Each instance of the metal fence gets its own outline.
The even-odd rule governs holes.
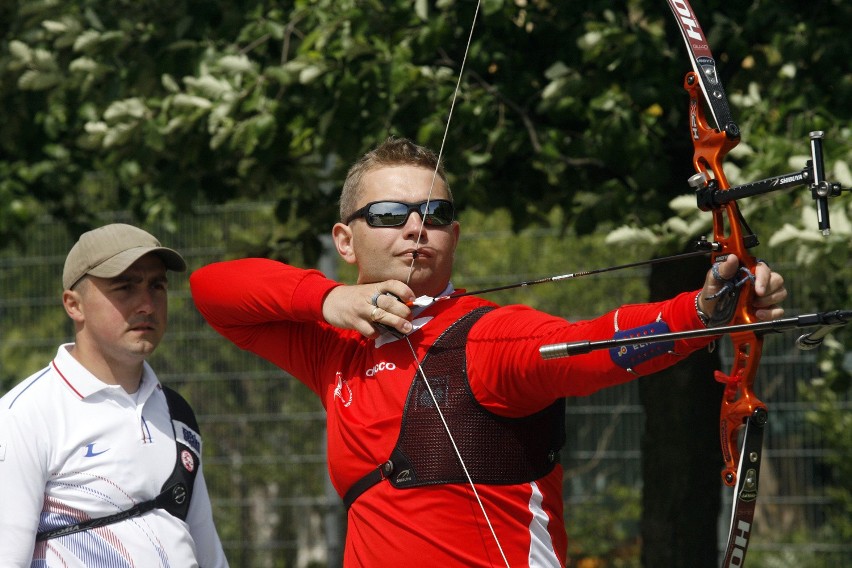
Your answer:
[[[151,362],[161,379],[185,391],[196,409],[205,439],[205,468],[217,523],[233,567],[332,566],[338,565],[344,530],[339,499],[329,489],[324,456],[324,411],[311,394],[280,370],[232,346],[208,328],[193,307],[185,277],[177,275],[170,282],[170,326],[166,339]],[[785,558],[808,558],[813,566],[852,565],[852,545],[824,541],[821,532],[833,503],[826,489],[832,473],[825,466],[826,446],[822,435],[804,417],[814,406],[801,400],[796,388],[816,374],[814,354],[792,351],[790,338],[770,337],[766,344],[759,377],[762,398],[771,402],[772,418],[766,435],[761,494],[750,555],[758,559],[751,566],[787,566]],[[28,240],[26,251],[8,250],[0,253],[0,394],[49,362],[59,344],[70,340],[72,331],[59,301],[62,262],[73,241],[58,224],[45,220]],[[644,419],[635,382],[569,402],[566,461],[595,464],[576,473],[566,487],[566,511],[579,511],[607,488],[625,487],[627,498],[637,504],[641,485],[640,441]],[[241,227],[272,222],[265,206],[204,210],[181,221],[178,231],[169,235],[161,228],[151,228],[167,245],[182,251],[191,269],[228,257]],[[726,501],[720,524],[726,527],[730,492],[720,487]],[[609,442],[603,450],[598,445],[601,432],[608,431]],[[846,398],[838,410],[847,413],[851,405]],[[788,282],[795,288],[795,273]]]

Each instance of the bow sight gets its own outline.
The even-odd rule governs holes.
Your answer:
[[[812,131],[810,135],[811,158],[802,170],[732,187],[723,190],[716,179],[709,179],[706,173],[700,171],[689,178],[688,183],[695,190],[698,207],[703,211],[711,211],[733,201],[774,191],[806,185],[811,189],[812,198],[816,201],[819,231],[825,236],[830,235],[830,225],[828,205],[828,197],[838,197],[843,190],[840,183],[826,181],[823,153],[823,140],[825,135],[823,131]],[[749,247],[759,244],[755,236],[753,242],[748,243]]]

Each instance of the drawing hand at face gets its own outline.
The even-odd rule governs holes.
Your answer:
[[[382,327],[391,332],[406,335],[412,331],[412,325],[410,321],[411,311],[405,302],[412,302],[416,296],[405,283],[395,280],[388,280],[377,283],[336,287],[329,292],[323,304],[323,315],[327,323],[339,328],[354,330],[369,338],[377,337]]]

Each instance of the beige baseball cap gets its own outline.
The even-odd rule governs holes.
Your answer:
[[[155,237],[143,230],[127,224],[110,224],[84,233],[68,253],[63,270],[63,289],[70,289],[86,274],[104,278],[112,278],[118,276],[145,254],[156,253],[163,261],[167,269],[182,272],[186,270],[186,263],[180,254],[169,248],[163,247]]]

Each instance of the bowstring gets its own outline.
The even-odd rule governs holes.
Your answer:
[[[427,195],[425,207],[425,211],[428,212],[431,199],[438,176],[438,172],[445,148],[449,130],[458,96],[463,75],[474,33],[476,19],[477,19],[481,4],[481,0],[478,0],[476,5],[475,10],[463,56],[447,119],[438,153],[436,166],[433,173],[429,191]],[[421,218],[421,222],[417,238],[415,244],[415,251],[419,250],[419,248],[425,224],[425,214]],[[406,284],[410,282],[418,255],[414,254],[410,266]]]
[[[424,371],[420,360],[409,337],[405,335],[405,340],[411,352],[419,374],[422,378],[431,398],[467,480],[501,556],[507,568],[510,566],[498,537],[482,500],[469,472],[428,379]],[[475,26],[482,0],[478,0],[476,6],[461,64],[438,154],[436,166],[433,173],[428,194],[415,245],[415,251],[419,250],[425,225],[425,218],[429,210],[429,206],[438,176],[439,167],[442,159],[451,122],[471,44]],[[410,283],[418,256],[415,252],[412,257],[406,284]]]

